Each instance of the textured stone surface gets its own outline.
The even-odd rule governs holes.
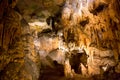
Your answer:
[[[23,0],[24,1],[19,0],[17,4],[17,8],[19,11],[27,21],[34,20],[43,20],[47,18],[49,16],[56,14],[58,12],[60,12],[58,11],[62,8],[59,6],[63,5],[64,0],[38,0],[32,1],[34,0],[27,0],[29,1]]]
[[[79,80],[119,80],[120,70],[120,30],[120,0],[90,0],[86,3],[87,0],[47,0],[18,0],[4,0],[0,0],[0,80],[49,80],[72,80],[70,79]],[[16,4],[17,2],[17,6],[15,6]],[[59,29],[60,26],[60,31]]]
[[[0,24],[0,57],[0,79],[3,80],[37,80],[39,77],[40,64],[39,61],[39,56],[37,56],[35,51],[34,48],[33,39],[31,35],[29,26],[28,24],[18,12],[14,10],[14,8],[16,4],[16,0],[11,3],[8,3],[7,0],[5,0],[1,2],[0,7],[1,12],[0,17],[1,15],[2,19],[0,19],[1,23]],[[2,9],[3,8],[5,9]]]
[[[89,3],[91,4],[87,5],[91,7],[88,9],[81,6],[81,12],[82,10],[81,16],[77,15],[76,16],[73,14],[77,12],[73,11],[72,11],[74,7],[70,2],[70,0],[68,0],[63,8],[62,17],[64,29],[64,34],[65,42],[67,43],[68,47],[70,43],[77,44],[74,46],[78,46],[83,49],[84,49],[87,55],[88,55],[87,62],[87,67],[85,70],[88,68],[88,72],[86,72],[86,74],[91,75],[103,74],[104,72],[109,71],[110,66],[111,67],[115,67],[116,63],[117,65],[119,61],[119,39],[117,35],[119,35],[118,30],[119,32],[119,17],[114,15],[119,15],[118,11],[120,10],[118,7],[116,11],[116,6],[112,5],[119,1],[117,0],[110,1],[104,0],[95,0]],[[118,6],[120,6],[119,2],[117,5]],[[79,9],[77,8],[75,9],[79,11]],[[79,20],[76,18],[80,17]],[[118,69],[117,67],[116,69]],[[83,68],[84,70],[84,67]]]
[[[3,12],[4,14],[2,17],[3,24],[2,22],[0,27],[2,28],[0,28],[2,32],[0,34],[1,35],[0,38],[1,36],[0,43],[0,54],[1,52],[0,57],[0,63],[1,61],[0,65],[1,63],[0,68],[0,75],[1,73],[0,79],[3,80],[7,80],[12,79],[10,80],[19,79],[18,74],[20,70],[23,65],[24,61],[23,45],[21,38],[21,27],[20,22],[21,18],[20,14],[13,10],[13,7],[15,7],[11,4],[8,5],[10,6],[5,5],[1,7],[6,8]],[[0,4],[8,4],[7,2],[5,3],[4,1]]]

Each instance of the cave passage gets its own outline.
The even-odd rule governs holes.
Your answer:
[[[0,0],[0,80],[120,80],[120,34],[120,0]]]

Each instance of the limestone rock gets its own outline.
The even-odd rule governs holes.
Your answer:
[[[65,27],[63,33],[64,31],[64,35],[65,43],[66,41],[68,48],[70,42],[77,44],[73,46],[73,47],[77,46],[81,48],[85,51],[88,56],[87,62],[88,70],[88,74],[91,75],[95,75],[102,74],[108,70],[109,70],[110,67],[115,67],[119,60],[118,56],[119,54],[118,49],[119,51],[119,40],[115,40],[117,39],[116,31],[119,31],[119,26],[116,24],[119,24],[119,18],[114,16],[115,14],[118,15],[118,13],[112,9],[116,7],[112,5],[112,4],[116,4],[114,3],[118,1],[116,0],[111,1],[105,0],[91,0],[88,5],[89,6],[91,6],[91,9],[82,8],[81,12],[83,10],[81,20],[79,20],[78,23],[76,23],[72,22],[70,17],[73,16],[70,10],[72,10],[73,6],[68,2],[71,0],[67,0],[69,1],[65,3],[65,7],[63,7],[63,26]],[[75,20],[76,22],[78,17],[79,16],[75,16],[76,20]],[[67,13],[67,14],[64,14],[64,11],[65,9]],[[84,24],[80,24],[84,22],[85,21],[87,22],[83,25]],[[117,9],[117,11],[119,11],[118,7]],[[73,14],[75,13],[77,12],[73,12]],[[67,8],[69,11],[66,10]],[[119,4],[116,5],[119,6]],[[114,27],[118,26],[117,27],[117,28]],[[113,24],[115,23],[116,25]],[[66,15],[68,14],[68,16]]]
[[[0,80],[36,80],[40,79],[45,80],[49,78],[51,80],[64,80],[68,79],[81,80],[79,79],[86,80],[107,80],[105,79],[115,80],[113,79],[119,80],[120,66],[120,21],[120,1],[118,0],[60,0],[22,0],[0,0]],[[55,19],[51,19],[47,22],[47,18],[51,17],[51,15]],[[48,22],[52,22],[52,26],[51,24],[47,24]],[[59,26],[61,31],[59,35],[59,33]],[[54,31],[51,30],[55,27]],[[79,70],[79,73],[76,72]]]
[[[21,38],[20,40],[21,36],[21,27],[20,22],[21,18],[20,14],[15,11],[10,7],[8,6],[7,8],[6,5],[3,5],[5,6],[1,6],[5,8],[6,6],[6,10],[4,10],[4,15],[2,16],[3,18],[3,22],[1,24],[0,28],[2,32],[1,31],[0,36],[1,34],[0,39],[1,37],[0,42],[0,46],[1,48],[0,52],[3,54],[0,54],[0,63],[1,61],[0,65],[1,63],[0,68],[1,68],[0,71],[0,75],[1,73],[0,79],[3,80],[16,79],[18,80],[19,78],[18,79],[18,74],[20,70],[24,63],[24,59],[22,58],[24,58],[23,47],[22,48],[23,44]],[[2,3],[4,3],[3,1]],[[7,2],[6,3],[7,5]]]

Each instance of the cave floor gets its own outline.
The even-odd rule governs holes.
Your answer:
[[[63,71],[63,66],[62,66],[58,64],[58,65],[55,66],[57,67],[53,67],[51,68],[50,66],[46,66],[46,65],[41,67],[41,75],[39,79],[40,80],[66,80],[64,76],[64,71],[63,73],[64,69]]]

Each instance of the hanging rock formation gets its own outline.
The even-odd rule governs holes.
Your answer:
[[[85,51],[88,56],[87,61],[87,66],[85,70],[87,70],[86,75],[91,76],[93,75],[104,74],[104,72],[108,71],[119,64],[119,37],[118,39],[119,32],[118,34],[119,28],[119,15],[118,11],[120,10],[120,5],[118,0],[106,1],[108,0],[99,0],[101,1],[95,0],[91,1],[89,0],[88,9],[86,5],[86,8],[82,2],[78,2],[80,3],[78,4],[82,3],[81,4],[80,8],[76,8],[76,10],[81,8],[81,13],[78,13],[82,16],[76,15],[76,16],[73,14],[77,14],[77,12],[74,11],[71,13],[74,7],[71,3],[70,0],[67,0],[64,7],[63,6],[62,18],[64,29],[64,37],[66,44],[67,42],[68,47],[71,42]],[[114,4],[116,4],[117,6],[117,7],[113,5]],[[115,3],[117,2],[117,4]],[[86,66],[85,64],[84,66]],[[83,71],[82,73],[84,73]],[[78,20],[79,19],[81,20]],[[82,69],[82,66],[81,67]],[[84,67],[83,68],[84,70]]]
[[[58,80],[72,80],[70,79],[79,80],[119,80],[120,70],[120,13],[120,0],[33,0],[0,0],[0,80]]]

